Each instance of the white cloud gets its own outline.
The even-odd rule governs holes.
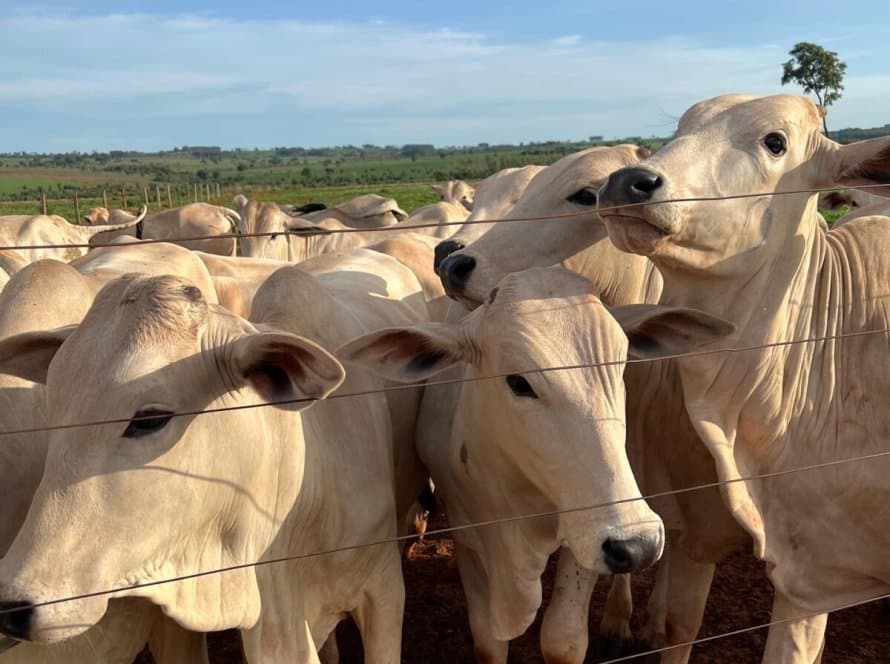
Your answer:
[[[200,14],[167,15],[49,16],[31,14],[0,18],[0,121],[13,128],[0,135],[0,150],[126,147],[132,145],[163,147],[185,143],[251,145],[433,142],[447,144],[582,137],[597,133],[608,136],[666,134],[673,130],[672,119],[697,100],[729,91],[768,93],[778,90],[779,63],[787,56],[779,45],[713,48],[676,38],[647,41],[590,42],[573,33],[534,43],[510,43],[455,28],[425,29],[389,23],[311,23],[296,21],[233,20]],[[887,77],[848,77],[846,95],[831,116],[833,126],[883,124],[890,99]],[[40,131],[18,129],[28,113],[41,117]]]

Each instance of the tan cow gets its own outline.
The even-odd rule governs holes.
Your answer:
[[[663,542],[661,522],[642,500],[625,502],[640,495],[624,450],[625,428],[624,386],[620,361],[628,355],[628,342],[618,323],[627,318],[631,355],[650,357],[687,350],[725,332],[723,325],[698,312],[670,309],[657,320],[678,335],[665,346],[653,347],[646,330],[637,327],[637,306],[607,312],[587,280],[561,268],[534,269],[506,277],[472,315],[456,324],[387,329],[352,342],[337,353],[346,361],[371,367],[388,377],[405,381],[423,380],[457,363],[466,363],[451,436],[434,448],[419,448],[444,496],[451,526],[563,510],[562,514],[454,532],[478,659],[485,662],[506,662],[508,640],[523,633],[534,619],[541,602],[540,578],[551,552],[564,545],[554,598],[545,618],[545,632],[557,630],[564,640],[541,637],[547,661],[582,662],[586,651],[588,605],[597,573],[627,573],[655,562]],[[610,364],[595,368],[576,368],[597,361]],[[601,509],[583,510],[577,508],[606,504]],[[577,593],[559,584],[578,585]],[[564,602],[576,597],[580,607]],[[566,366],[577,367],[571,370],[546,370]]]
[[[649,261],[617,251],[608,239],[606,229],[595,209],[597,189],[614,169],[634,163],[647,154],[633,146],[585,150],[558,161],[534,179],[507,217],[529,218],[533,221],[497,224],[475,243],[443,260],[439,274],[455,297],[472,308],[483,302],[487,293],[506,274],[536,265],[546,266],[559,261],[593,281],[608,306],[658,302],[662,279]],[[674,500],[660,499],[652,503],[669,528],[668,551],[648,607],[650,618],[643,637],[653,646],[675,646],[662,654],[664,662],[686,662],[692,649],[678,646],[694,639],[699,629],[716,561],[745,541],[745,535],[724,507],[715,489],[679,494]],[[681,388],[676,368],[671,362],[630,365],[625,373],[628,395],[628,453],[640,484],[648,494],[712,483],[716,478],[714,466],[683,409]],[[630,636],[626,624],[618,628],[606,626],[605,632],[625,637]],[[560,220],[543,220],[556,214],[572,215]]]
[[[468,210],[460,204],[444,201],[424,206],[416,210],[405,220],[399,225],[406,228],[420,225],[422,228],[415,228],[413,232],[419,232],[442,239],[451,236],[458,226],[457,222],[465,221],[469,215]]]
[[[106,286],[77,330],[17,337],[0,344],[2,369],[43,379],[47,376],[51,420],[112,415],[99,395],[111,391],[146,419],[126,425],[52,433],[48,468],[24,526],[0,567],[3,593],[55,594],[204,569],[317,551],[395,536],[396,497],[413,503],[419,489],[394,481],[393,472],[411,471],[409,459],[393,450],[393,431],[414,437],[410,420],[393,417],[390,399],[377,395],[276,408],[228,411],[181,421],[162,412],[291,398],[322,398],[342,381],[342,367],[316,344],[281,329],[292,326],[320,338],[360,335],[368,330],[356,313],[362,309],[373,324],[411,323],[414,307],[424,308],[422,289],[409,270],[390,258],[368,250],[350,270],[341,263],[332,264],[325,280],[293,267],[269,278],[254,302],[255,325],[205,302],[196,287],[178,278],[124,278]],[[248,661],[316,661],[315,650],[343,615],[351,612],[360,626],[369,661],[398,661],[403,593],[398,548],[392,544],[121,592],[154,600],[183,626],[200,630],[241,627]],[[34,610],[24,635],[22,622],[4,617],[2,630],[43,641],[77,633],[98,619],[108,598],[99,597]],[[115,522],[95,548],[64,533],[80,533],[89,524]],[[86,360],[101,367],[75,397],[65,385]],[[363,391],[381,385],[378,378],[351,371],[343,391]],[[381,277],[381,261],[414,285],[407,294]],[[98,454],[68,462],[55,456],[87,441]],[[81,473],[87,474],[73,493],[53,489]],[[127,449],[147,451],[148,456],[121,454],[121,436]],[[144,529],[145,521],[169,523],[166,529]],[[212,441],[232,442],[221,455]],[[49,562],[60,555],[66,558],[64,569]],[[361,261],[375,269],[363,275]],[[397,317],[387,317],[387,300]],[[56,520],[60,507],[69,516]]]
[[[436,184],[432,185],[432,189],[442,197],[443,202],[462,205],[467,211],[472,211],[474,206],[476,193],[474,187],[462,180],[450,180],[442,184]]]
[[[890,325],[890,220],[885,217],[865,217],[826,233],[819,226],[815,193],[736,198],[732,196],[890,182],[890,137],[841,146],[821,134],[823,110],[806,98],[783,95],[761,98],[735,96],[698,103],[681,118],[675,138],[645,163],[612,174],[598,198],[612,240],[619,248],[650,257],[665,277],[665,304],[702,307],[736,324],[737,332],[715,347],[754,347],[758,350],[679,360],[687,411],[714,460],[721,481],[788,470],[886,451],[890,412],[885,406],[890,393],[887,334],[867,334]],[[770,628],[764,659],[770,662],[816,662],[821,656],[827,612],[836,606],[890,592],[890,515],[885,498],[890,459],[882,457],[763,480],[725,484],[722,495],[736,519],[749,533],[775,587],[772,620],[785,621]],[[666,203],[673,199],[726,196],[727,200]],[[790,345],[785,342],[812,338],[821,340]],[[615,205],[630,205],[618,211],[607,210]]]
[[[241,221],[237,212],[225,207],[199,202],[147,215],[141,226],[135,226],[122,231],[102,234],[97,241],[104,243],[110,242],[123,235],[128,235],[139,239],[166,240],[187,248],[222,255],[235,255],[237,242],[233,235],[238,234]],[[110,213],[104,208],[94,208],[83,220],[93,225],[106,218],[133,218],[126,210],[115,210]],[[230,236],[198,241],[184,241],[183,237]]]
[[[99,234],[108,232],[133,228],[144,218],[147,208],[143,207],[139,216],[123,224],[88,227],[70,225],[63,217],[55,215],[10,215],[0,217],[0,246],[7,248],[22,247],[14,250],[28,263],[47,258],[67,261],[86,254],[90,245],[96,242]]]
[[[21,254],[14,250],[0,250],[0,291],[12,276],[26,266],[28,263],[27,259]]]
[[[282,206],[284,211],[290,216],[297,216],[304,220],[317,223],[327,220],[332,220],[349,228],[366,229],[390,226],[405,220],[409,215],[399,207],[397,202],[391,198],[372,193],[358,196],[332,208],[321,205],[321,209],[303,212],[308,207],[315,207],[314,203],[301,209],[290,206]],[[234,198],[234,203],[239,212],[247,205],[247,199],[242,193]]]
[[[113,600],[105,617],[92,629],[80,636],[52,646],[21,644],[0,657],[0,662],[12,664],[130,664],[148,641],[158,664],[177,664],[207,661],[201,634],[189,634],[164,617],[159,608],[141,599]],[[89,307],[99,284],[82,276],[71,267],[58,261],[42,260],[25,267],[13,277],[0,296],[0,340],[19,334],[79,323]],[[0,490],[0,555],[4,555],[24,521],[44,469],[47,441],[46,434],[32,433],[0,436],[0,462],[5,476]],[[47,422],[43,407],[43,386],[14,376],[0,374],[0,400],[3,416],[0,428],[7,431],[45,426]]]

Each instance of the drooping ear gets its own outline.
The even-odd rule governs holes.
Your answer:
[[[461,361],[471,361],[471,354],[467,350],[466,343],[462,341],[459,326],[440,323],[427,323],[414,326],[384,329],[355,339],[337,350],[336,354],[344,363],[361,365],[390,380],[407,383],[423,381]]]
[[[881,137],[840,146],[830,140],[830,165],[828,171],[833,177],[832,185],[840,185],[853,187],[866,185],[887,184],[883,187],[870,187],[866,191],[883,196],[890,196],[890,137]]]
[[[629,342],[628,356],[637,359],[651,359],[690,352],[699,347],[730,335],[735,329],[734,325],[720,318],[695,309],[646,304],[621,306],[611,310],[612,314],[627,334]]]
[[[229,366],[230,374],[244,385],[251,385],[266,402],[274,402],[305,398],[312,399],[323,399],[340,386],[345,377],[344,368],[329,352],[308,339],[287,333],[268,332],[247,335],[235,340],[220,356]],[[299,410],[311,406],[311,401],[280,406],[289,410]]]
[[[248,206],[248,200],[246,196],[242,194],[237,194],[233,199],[233,204],[238,208],[242,208]]]
[[[49,366],[57,351],[72,332],[76,329],[78,325],[71,325],[49,331],[29,332],[9,337],[0,342],[0,373],[11,375],[37,383],[45,383]]]

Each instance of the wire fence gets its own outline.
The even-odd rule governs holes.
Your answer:
[[[557,516],[562,514],[600,509],[624,503],[655,499],[743,482],[750,482],[890,456],[888,450],[859,456],[828,461],[804,466],[670,490],[638,497],[550,511],[516,515],[472,523],[458,524],[426,532],[426,538],[447,535],[464,530],[489,527],[516,521]],[[210,576],[245,569],[301,560],[376,546],[395,544],[418,538],[419,534],[409,534],[318,551],[244,563],[135,584],[57,598],[30,605],[0,609],[0,615]],[[653,358],[626,358],[587,363],[549,367],[537,367],[512,373],[526,374],[600,368],[619,365],[664,361],[718,354],[729,354],[890,333],[890,327],[800,339],[780,341],[752,346],[710,349]],[[590,215],[592,210],[558,215],[451,222],[444,224],[399,225],[370,229],[345,229],[289,232],[298,235],[405,231],[417,228],[557,220]],[[810,194],[841,190],[836,187],[730,195],[726,196],[680,198],[644,204],[632,204],[600,208],[599,212],[673,203],[732,200],[779,195]],[[508,373],[428,381],[422,384],[390,385],[376,389],[329,395],[326,400],[354,398],[400,390],[449,385],[504,378]],[[103,425],[124,424],[137,420],[157,419],[155,414],[142,417],[126,417],[51,425],[13,430],[0,431],[0,437],[6,436],[39,433]],[[273,407],[318,401],[313,398],[289,399],[170,413],[171,417],[195,416],[268,407]],[[641,653],[610,660],[615,663],[646,655],[689,646],[765,628],[800,618],[778,620]],[[113,243],[85,244],[0,245],[0,250],[42,249],[103,246],[116,247],[131,246]],[[210,239],[225,237],[260,237],[282,234],[269,232],[188,237],[178,241]],[[832,608],[836,611],[887,598],[889,594]],[[888,186],[879,184],[857,187],[862,189]]]
[[[593,213],[611,212],[623,209],[692,202],[712,202],[775,196],[825,193],[843,191],[847,187],[827,187],[770,192],[748,193],[731,195],[676,198],[643,203],[633,203],[595,208],[578,212],[526,217],[509,217],[489,219],[471,219],[460,221],[413,223],[408,220],[397,224],[372,228],[331,228],[308,226],[297,229],[286,229],[262,232],[256,231],[177,237],[175,242],[191,242],[195,241],[290,235],[301,237],[360,233],[364,234],[387,233],[397,233],[428,229],[507,223],[558,221],[589,216]],[[36,250],[113,247],[129,246],[114,242],[76,243],[2,245],[0,250]],[[142,239],[140,243],[149,244],[171,242],[171,238],[161,239]],[[856,189],[868,189],[888,187],[890,183],[857,186]]]

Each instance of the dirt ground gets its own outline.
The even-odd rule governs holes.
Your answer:
[[[402,662],[413,664],[453,664],[473,661],[473,650],[463,594],[456,566],[452,563],[453,545],[450,539],[428,540],[413,549],[410,558],[404,560],[406,595]],[[737,551],[718,566],[708,603],[701,638],[769,622],[772,591],[761,565],[748,551]],[[833,614],[829,620],[823,664],[890,662],[890,612],[886,603],[876,602]],[[696,664],[759,662],[766,639],[766,629],[713,640],[695,647],[691,661]],[[240,643],[236,634],[224,631],[209,637],[211,664],[241,664]],[[610,580],[602,577],[597,585],[591,609],[591,645],[586,662],[597,662],[614,657],[615,653],[602,652],[595,639]],[[529,664],[542,662],[538,647],[539,618],[525,635],[510,644],[510,664]],[[343,624],[337,632],[343,664],[362,661],[359,635],[351,624]],[[641,627],[646,600],[654,579],[654,572],[634,576],[633,591],[635,606],[633,624],[635,631]],[[545,598],[548,594],[555,564],[552,560],[545,577]],[[146,653],[137,660],[137,664],[151,664],[152,658]],[[444,527],[444,521],[430,527]]]

